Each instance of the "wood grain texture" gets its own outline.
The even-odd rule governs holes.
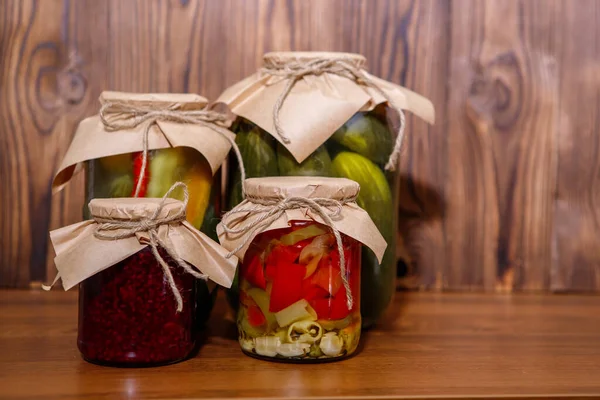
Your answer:
[[[558,176],[555,211],[555,261],[552,272],[552,289],[559,290],[599,291],[600,287],[600,249],[598,245],[600,236],[600,93],[598,89],[600,85],[600,3],[593,1],[582,1],[576,6],[566,2],[562,4],[560,22],[557,31],[560,36],[557,52],[559,62],[560,86],[563,95],[560,100],[558,151]]]
[[[600,297],[519,295],[510,297],[493,295],[412,293],[398,298],[384,325],[363,335],[361,352],[351,359],[336,363],[303,365],[266,362],[244,356],[239,349],[233,324],[225,316],[225,305],[222,297],[211,321],[211,333],[197,357],[182,363],[166,367],[143,369],[121,369],[96,366],[81,360],[76,347],[77,304],[75,292],[0,291],[0,385],[3,397],[12,399],[165,398],[316,398],[435,398],[472,398],[479,397],[546,398],[550,395],[600,395],[600,340]]]
[[[3,51],[0,60],[0,201],[2,213],[0,220],[0,286],[25,286],[31,281],[45,280],[45,267],[51,212],[50,178],[70,140],[72,128],[78,119],[78,104],[85,91],[85,79],[77,73],[75,60],[68,56],[64,38],[65,34],[62,24],[62,10],[55,2],[26,1],[2,2],[0,47]],[[56,199],[62,205],[52,219],[62,219],[59,214],[73,206],[71,199],[81,196],[81,191],[71,189]]]
[[[397,18],[399,36],[403,41],[403,51],[395,51],[401,55],[398,62],[404,67],[400,76],[385,76],[390,80],[399,82],[417,92],[426,95],[436,105],[436,125],[430,126],[411,115],[407,115],[407,137],[401,157],[401,166],[399,224],[400,256],[407,268],[406,275],[401,282],[404,287],[421,287],[439,289],[443,288],[442,271],[447,262],[446,258],[443,216],[445,205],[444,195],[445,189],[447,155],[446,120],[446,104],[448,93],[448,73],[450,42],[450,2],[443,0],[414,2],[409,4]]]
[[[557,113],[559,94],[555,61],[552,57],[556,50],[556,36],[553,29],[557,3],[549,1],[479,1],[459,0],[452,3],[451,69],[449,78],[452,86],[448,103],[448,178],[446,188],[447,209],[446,224],[448,262],[445,267],[444,282],[446,287],[508,290],[519,289],[540,290],[548,288],[552,261],[553,195],[556,184],[557,159],[556,155]]]
[[[79,221],[82,207],[82,177],[69,184],[67,190],[53,197],[49,194],[52,174],[67,147],[79,119],[97,112],[97,98],[102,90],[196,92],[213,99],[226,87],[251,74],[260,66],[262,53],[275,50],[332,50],[364,53],[369,59],[369,71],[399,83],[406,79],[405,61],[411,59],[410,79],[422,83],[424,89],[438,90],[435,85],[425,84],[427,77],[434,65],[444,65],[428,58],[427,47],[440,35],[433,30],[442,15],[431,18],[427,12],[443,2],[337,0],[328,2],[255,0],[243,1],[178,1],[58,0],[17,2],[11,0],[2,3],[5,23],[2,50],[17,56],[2,59],[3,81],[10,83],[10,91],[3,90],[2,114],[9,117],[2,122],[2,152],[10,156],[1,158],[7,165],[1,170],[11,178],[2,180],[2,210],[11,218],[3,218],[0,243],[0,286],[26,286],[30,280],[41,280],[55,273],[50,256],[45,274],[45,253],[48,248],[47,230]],[[39,112],[29,106],[30,92],[34,98],[52,98],[59,105],[40,115],[53,123],[54,130],[45,133],[35,122]],[[36,48],[52,48],[43,66],[29,61]],[[43,75],[45,86],[34,85],[38,75]],[[17,182],[21,182],[20,193],[10,195]],[[410,124],[426,132],[423,122]],[[46,138],[50,146],[41,147],[40,137]],[[420,53],[410,53],[417,42]],[[35,177],[28,172],[36,169]],[[35,207],[27,204],[35,200]]]
[[[507,291],[571,290],[600,291],[600,253],[597,245],[600,234],[600,211],[598,91],[600,7],[595,0],[325,0],[217,0],[130,0],[5,0],[0,3],[0,287],[24,287],[55,275],[47,230],[79,221],[83,204],[83,178],[79,175],[61,194],[50,195],[51,177],[67,147],[79,120],[96,112],[101,90],[195,92],[213,99],[226,87],[253,73],[260,65],[263,52],[279,50],[323,50],[357,52],[366,55],[370,72],[413,89],[434,101],[438,123],[431,127],[413,117],[408,118],[409,137],[402,153],[399,234],[400,255],[407,266],[405,286],[437,289]]]

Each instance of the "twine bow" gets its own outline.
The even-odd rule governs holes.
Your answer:
[[[363,84],[373,89],[384,98],[398,112],[400,119],[400,125],[393,150],[385,166],[385,170],[395,170],[403,142],[405,126],[405,117],[401,108],[386,94],[384,90],[367,75],[361,65],[350,58],[329,58],[321,57],[305,61],[281,61],[270,58],[265,59],[265,66],[261,69],[261,73],[287,79],[287,83],[274,105],[273,112],[274,126],[279,136],[284,143],[289,144],[290,140],[284,133],[279,116],[283,103],[296,83],[305,76],[310,75],[320,76],[324,73],[334,74],[354,81],[359,84]]]
[[[227,129],[229,122],[227,115],[216,111],[210,110],[206,107],[201,110],[173,110],[157,108],[157,106],[132,105],[122,102],[107,102],[100,108],[99,116],[107,131],[115,131],[128,129],[132,129],[141,124],[146,123],[143,135],[143,146],[142,163],[139,176],[134,193],[134,197],[138,197],[140,191],[147,167],[148,159],[148,138],[151,127],[159,120],[181,123],[197,124],[208,128],[222,135],[231,145],[237,157],[242,179],[242,194],[244,194],[245,169],[240,151],[233,138],[231,138]],[[107,112],[119,112],[133,115],[134,118],[110,121],[107,117]]]
[[[115,240],[133,237],[140,232],[146,232],[149,237],[149,242],[152,253],[162,268],[171,290],[177,302],[177,312],[181,312],[183,308],[183,302],[182,297],[176,285],[168,263],[164,259],[160,254],[158,248],[159,246],[164,249],[169,256],[182,268],[188,273],[198,279],[202,279],[206,280],[209,277],[196,271],[179,256],[167,236],[164,240],[159,237],[158,232],[158,228],[163,225],[168,225],[179,224],[185,220],[186,216],[186,210],[189,197],[188,191],[186,185],[181,182],[177,182],[171,187],[163,197],[157,208],[151,216],[145,218],[126,220],[94,216],[93,218],[98,224],[94,232],[94,236],[99,239],[111,240]],[[184,196],[183,205],[177,212],[172,215],[164,217],[159,217],[168,196],[176,189],[183,188]]]
[[[235,208],[224,215],[221,222],[224,233],[235,235],[245,235],[244,240],[225,257],[230,257],[244,247],[253,239],[254,233],[261,232],[284,214],[286,210],[306,208],[318,215],[334,234],[340,259],[340,267],[343,285],[346,291],[348,309],[351,310],[353,306],[353,298],[348,279],[342,239],[339,231],[334,224],[334,220],[338,219],[344,205],[356,201],[356,197],[350,197],[339,200],[328,198],[310,198],[298,197],[276,198],[260,198],[252,197],[244,200]],[[237,213],[245,216],[260,215],[256,219],[243,223],[237,228],[231,228],[230,224],[235,222]]]

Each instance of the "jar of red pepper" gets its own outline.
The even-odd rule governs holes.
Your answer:
[[[361,243],[366,244],[381,258],[386,246],[385,241],[366,212],[355,203],[359,188],[357,183],[348,179],[301,177],[257,178],[245,180],[246,200],[225,215],[217,230],[222,244],[243,259],[239,276],[240,303],[237,319],[240,344],[244,353],[260,358],[297,361],[326,361],[344,358],[356,352],[361,332],[360,296],[360,263]]]
[[[51,232],[51,239],[57,254],[55,262],[65,290],[79,284],[79,316],[78,347],[85,360],[95,363],[116,366],[152,366],[168,364],[187,359],[198,345],[196,328],[197,308],[196,281],[209,279],[226,287],[231,286],[237,262],[236,257],[226,258],[227,251],[185,221],[186,202],[168,198],[169,191],[163,199],[151,198],[93,199],[89,206],[92,219]]]

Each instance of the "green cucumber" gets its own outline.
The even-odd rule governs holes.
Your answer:
[[[362,250],[361,283],[361,312],[365,326],[373,325],[377,319],[381,316],[391,301],[395,290],[396,268],[396,254],[394,210],[394,200],[385,174],[378,166],[367,158],[357,153],[344,151],[337,154],[332,163],[337,176],[347,178],[359,182],[360,190],[356,203],[367,212],[385,239],[388,245],[381,263],[379,263],[374,253],[364,245]]]
[[[275,139],[259,127],[240,122],[236,126],[237,133],[235,139],[240,151],[244,164],[246,176],[247,178],[279,175],[277,159]],[[232,163],[234,170],[232,174],[228,204],[229,210],[242,201],[241,180],[241,174],[235,163]]]
[[[386,124],[370,113],[359,112],[334,133],[332,140],[340,144],[348,149],[366,157],[377,164],[385,164],[387,161],[394,147],[393,138]]]
[[[329,177],[333,176],[331,159],[325,145],[320,146],[306,159],[302,163],[298,163],[291,153],[282,145],[278,143],[277,152],[277,156],[279,171],[282,176],[320,176]]]

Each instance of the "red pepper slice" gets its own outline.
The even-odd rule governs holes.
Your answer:
[[[266,265],[277,265],[294,263],[297,260],[302,249],[298,249],[293,246],[287,246],[279,244],[274,247],[267,257],[266,261]]]
[[[291,264],[295,262],[299,256],[302,249],[298,249],[293,246],[285,246],[280,244],[273,247],[273,248],[267,257],[265,263],[265,272],[267,280],[273,281],[275,278],[277,267],[281,265]]]
[[[264,315],[258,306],[255,305],[247,308],[247,315],[248,321],[251,326],[256,327],[264,325],[266,323],[266,319]]]
[[[314,285],[308,280],[303,280],[303,298],[310,302],[310,301],[314,299],[325,298],[329,297],[329,292],[321,287]]]
[[[321,287],[333,296],[335,296],[343,285],[341,273],[339,266],[339,261],[337,268],[333,263],[329,256],[325,255],[319,263],[319,266],[313,275],[308,279],[311,283],[313,285]]]
[[[273,281],[275,278],[277,269],[276,265],[271,263],[272,264],[266,264],[265,272],[265,276],[267,281]]]
[[[134,197],[140,176],[143,163],[143,152],[137,152],[133,154],[133,172],[134,184],[131,196]],[[148,183],[150,175],[149,162],[147,162],[144,175],[141,180],[141,184],[139,194],[138,192],[138,197],[145,197],[147,190]]]
[[[272,287],[269,309],[270,312],[278,312],[285,308],[302,299],[302,285],[304,276],[306,272],[306,266],[298,264],[281,262],[277,264],[277,267]]]
[[[347,304],[347,300],[346,291],[343,286],[338,292],[336,296],[331,299],[331,307],[329,317],[331,320],[335,320],[342,319],[348,316],[351,310],[348,309]]]
[[[266,290],[266,282],[263,267],[259,257],[257,255],[253,257],[245,268],[243,268],[243,278],[247,280],[251,284],[256,287]]]
[[[309,301],[309,303],[316,313],[317,313],[318,319],[327,320],[329,319],[330,311],[330,306],[331,298],[317,298]]]

